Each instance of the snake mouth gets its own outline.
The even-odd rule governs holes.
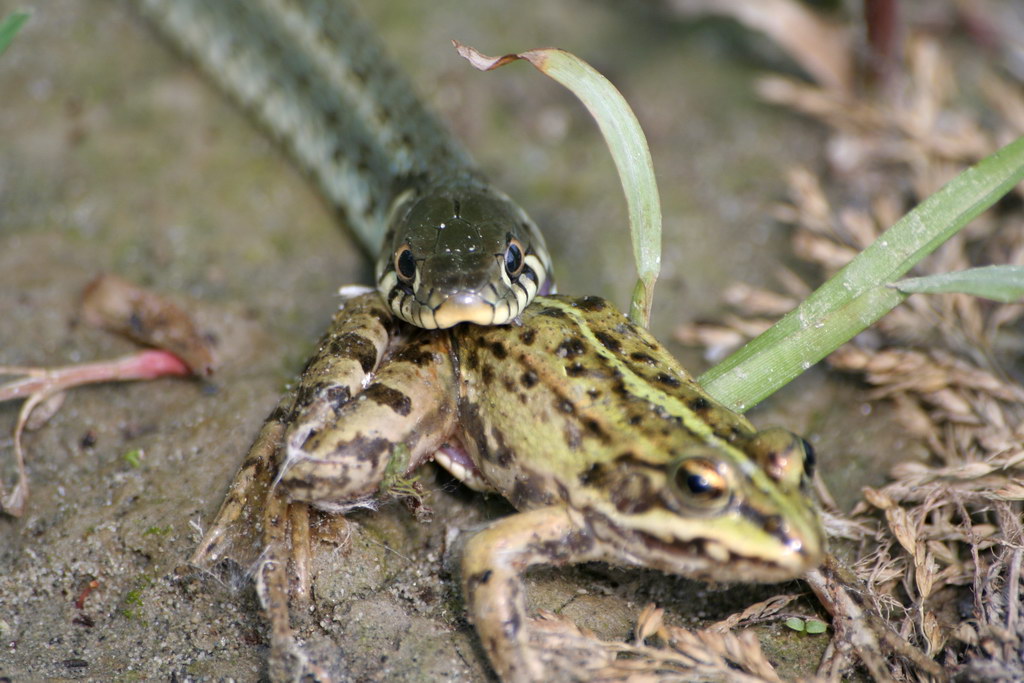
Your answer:
[[[381,288],[390,309],[398,318],[424,329],[446,329],[462,323],[468,323],[487,326],[510,324],[531,301],[538,287],[531,281],[531,286],[516,284],[503,293],[499,287],[488,285],[481,291],[466,289],[445,292],[434,290],[424,295],[413,291],[411,287],[394,286],[389,290]],[[545,287],[545,292],[553,288]]]
[[[445,329],[464,323],[488,326],[508,324],[527,306],[540,287],[540,280],[546,279],[546,272],[536,273],[544,266],[534,254],[527,255],[522,273],[516,279],[509,278],[499,254],[487,253],[468,254],[464,252],[455,257],[450,254],[425,258],[417,267],[412,281],[402,282],[393,270],[378,281],[379,287],[385,295],[389,306],[398,317],[417,326],[429,329]]]
[[[468,289],[444,292],[436,290],[423,294],[416,293],[411,287],[398,285],[388,290],[380,288],[388,306],[394,315],[408,323],[426,329],[446,329],[462,323],[485,325],[501,325],[511,322],[518,314],[522,307],[516,297],[500,297],[494,287],[488,287],[485,292]],[[486,294],[496,295],[489,299]]]
[[[438,329],[445,329],[464,322],[482,325],[500,324],[507,321],[496,320],[496,309],[494,305],[488,302],[475,292],[464,292],[447,297],[440,305],[433,309],[433,318]]]
[[[390,309],[399,318],[416,326],[427,329],[446,329],[462,323],[485,325],[502,325],[512,323],[536,296],[553,293],[554,285],[542,261],[532,253],[526,259],[528,268],[521,277],[513,281],[506,277],[496,276],[482,283],[476,278],[442,276],[443,268],[428,272],[411,283],[401,283],[393,271],[386,273],[378,282],[378,289],[385,298]],[[425,281],[437,282],[443,280],[429,288],[422,286]]]

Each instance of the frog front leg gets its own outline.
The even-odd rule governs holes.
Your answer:
[[[457,393],[447,333],[434,331],[410,330],[409,335],[383,363],[364,388],[345,402],[333,402],[325,399],[312,402],[289,427],[284,438],[286,455],[278,483],[292,501],[302,501],[335,513],[356,507],[371,506],[373,498],[395,480],[404,477],[430,457],[454,433],[457,417]]]
[[[531,650],[525,588],[521,575],[529,567],[541,564],[566,565],[596,560],[604,557],[593,536],[576,513],[563,506],[550,506],[515,514],[492,523],[467,541],[462,562],[463,591],[468,611],[493,666],[503,681],[517,683],[550,679],[551,670],[542,653]]]

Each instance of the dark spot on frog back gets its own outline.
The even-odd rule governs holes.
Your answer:
[[[536,338],[536,331],[531,328],[526,328],[521,331],[519,337],[521,344],[525,346],[531,346],[535,342]]]
[[[628,321],[624,320],[612,326],[612,333],[618,337],[621,342],[627,343],[631,346],[640,345],[645,348],[651,350],[657,350],[660,346],[647,330]]]
[[[587,373],[587,370],[585,366],[579,362],[575,362],[565,366],[565,371],[567,376],[575,378],[579,377]]]
[[[350,400],[350,392],[348,386],[332,385],[326,389],[323,395],[325,400],[331,405],[335,412],[339,411],[342,406]]]
[[[506,359],[508,354],[503,342],[501,340],[497,340],[492,343],[491,348],[492,353],[497,359],[502,360]]]
[[[608,302],[602,298],[595,296],[586,296],[576,300],[576,306],[582,310],[588,312],[599,312],[605,310],[608,306]]]
[[[559,308],[549,306],[541,308],[536,313],[536,315],[548,317],[556,319],[563,320],[567,318],[567,314]]]
[[[516,481],[508,495],[509,500],[518,510],[528,506],[549,505],[555,502],[555,496],[547,489],[545,477],[535,472],[524,470],[523,474],[517,476]]]
[[[679,387],[681,385],[681,381],[677,377],[665,372],[661,372],[654,376],[654,381],[665,386],[673,388]]]
[[[393,360],[412,364],[418,367],[421,367],[438,360],[432,350],[425,350],[421,347],[426,346],[425,342],[420,344],[407,345],[394,354]]]
[[[656,360],[648,354],[643,352],[634,352],[629,354],[630,359],[636,362],[641,363],[652,366],[656,364]]]
[[[411,411],[412,403],[410,397],[402,392],[387,386],[381,383],[373,383],[361,394],[368,399],[380,405],[387,407],[400,416],[407,416]]]
[[[373,469],[377,469],[380,465],[382,456],[393,451],[394,445],[389,439],[383,438],[372,438],[360,436],[354,438],[348,443],[346,452],[354,456],[357,461],[370,463]]]
[[[295,405],[298,410],[304,408],[319,400],[324,400],[337,412],[351,397],[347,386],[340,385],[331,381],[320,381],[310,384],[304,383],[300,385],[296,397]]]
[[[614,353],[618,354],[621,353],[622,347],[620,341],[614,336],[602,330],[600,330],[595,332],[595,337],[600,341],[603,346]]]
[[[368,373],[375,367],[377,358],[376,347],[361,334],[350,332],[337,336],[332,336],[327,345],[326,352],[333,356],[351,359],[357,362],[364,373]]]
[[[398,324],[395,318],[389,312],[382,308],[374,307],[367,312],[368,315],[374,318],[377,322],[386,332],[388,336],[392,336],[393,333]]]
[[[467,345],[467,350],[463,355],[463,365],[470,370],[476,370],[479,364],[479,357],[475,346],[471,345]]]
[[[605,444],[610,441],[608,434],[597,420],[589,418],[585,418],[582,422],[587,436],[595,437]]]
[[[515,461],[515,453],[508,445],[503,432],[493,425],[490,429],[489,440],[490,444],[485,445],[493,444],[493,448],[485,448],[481,449],[484,458],[495,463],[502,468],[509,468]],[[480,440],[476,441],[480,444]]]
[[[570,359],[575,358],[584,354],[586,350],[586,346],[580,337],[567,337],[557,346],[554,352],[557,357]]]
[[[591,486],[600,487],[605,480],[608,470],[607,466],[602,463],[594,463],[578,475],[578,481],[583,486]]]

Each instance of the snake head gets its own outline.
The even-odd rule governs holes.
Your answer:
[[[513,321],[538,293],[545,294],[551,289],[550,261],[539,229],[520,208],[505,195],[477,181],[463,181],[430,187],[401,197],[392,211],[389,228],[377,267],[377,288],[395,315],[411,324],[428,329],[443,329],[464,322],[486,325],[501,325]]]

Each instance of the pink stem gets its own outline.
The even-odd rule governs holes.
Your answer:
[[[176,356],[168,352],[159,350],[147,350],[138,353],[111,360],[50,368],[0,368],[0,373],[11,374],[24,374],[28,376],[0,386],[0,401],[25,397],[39,392],[54,393],[86,384],[115,381],[149,380],[169,375],[184,376],[191,374],[187,366]]]

